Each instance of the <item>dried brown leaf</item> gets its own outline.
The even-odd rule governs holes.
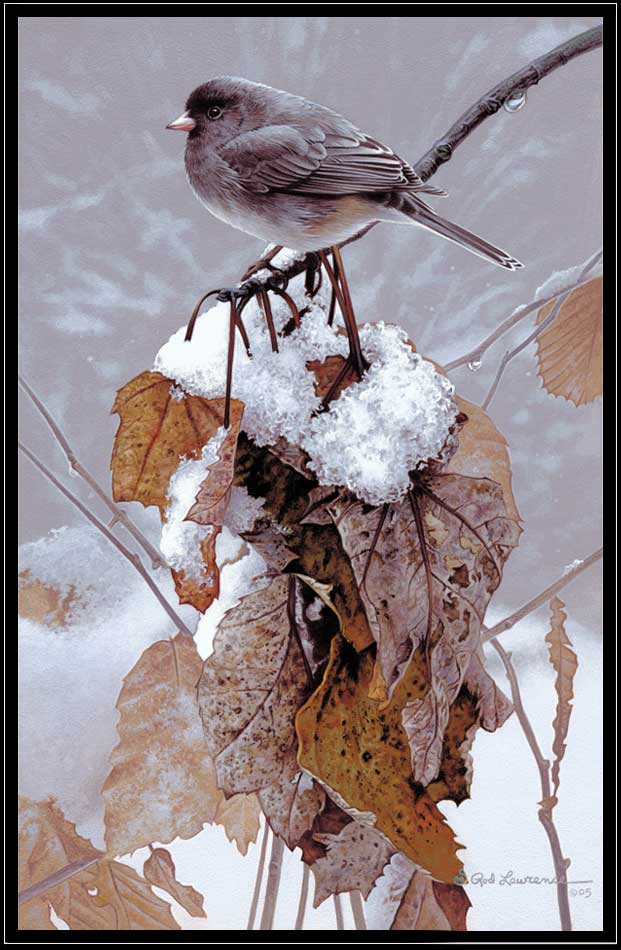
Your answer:
[[[603,346],[602,291],[603,276],[597,276],[573,290],[561,306],[554,320],[537,338],[537,354],[539,373],[546,390],[553,395],[562,397],[573,402],[575,406],[586,405],[602,394]],[[555,298],[540,309],[537,318],[537,325],[541,324],[550,313],[559,298]]]
[[[120,740],[110,756],[111,770],[102,789],[105,805],[106,843],[110,854],[125,854],[154,841],[167,844],[177,837],[190,838],[202,831],[203,823],[213,821],[222,796],[216,785],[215,771],[205,743],[196,697],[196,688],[202,669],[202,662],[192,638],[179,633],[174,639],[156,642],[146,650],[126,677],[117,702],[120,718],[118,729]]]
[[[218,453],[218,460],[208,467],[208,473],[199,490],[195,503],[188,512],[186,519],[202,525],[210,525],[221,528],[228,505],[234,474],[234,465],[243,409],[239,407],[237,412],[234,416]]]
[[[269,587],[244,598],[238,606],[227,612],[216,634],[213,653],[205,663],[198,689],[198,699],[208,747],[216,765],[218,784],[227,795],[243,792],[260,791],[275,782],[295,758],[296,739],[293,721],[296,712],[314,687],[319,674],[312,629],[305,622],[300,606],[302,580],[292,575],[275,577]]]
[[[315,861],[311,865],[315,880],[314,907],[318,907],[324,900],[333,895],[358,890],[366,899],[374,883],[393,853],[393,849],[377,831],[355,819],[344,826],[338,834],[318,833],[314,837],[326,847],[326,854]]]
[[[292,760],[278,779],[259,793],[259,799],[263,811],[274,833],[281,837],[292,851],[297,846],[305,834],[311,830],[315,819],[325,805],[325,793],[317,783],[298,767],[296,760]]]
[[[371,922],[374,929],[435,931],[466,930],[466,914],[471,904],[465,892],[460,886],[434,881],[401,854],[395,854],[383,874],[377,881],[371,897]]]
[[[204,897],[192,887],[179,883],[176,879],[176,870],[174,862],[169,852],[162,848],[155,848],[145,862],[143,869],[144,878],[152,885],[164,890],[193,917],[207,917],[203,905]]]
[[[221,529],[217,527],[213,532],[201,541],[199,547],[202,566],[200,578],[189,576],[182,570],[171,569],[176,593],[180,604],[189,604],[203,614],[220,594],[219,568],[217,562],[216,548],[217,538]]]
[[[171,912],[170,905],[155,894],[148,882],[132,868],[118,861],[102,860],[92,867],[87,869],[68,882],[71,886],[59,914],[69,925],[71,929],[92,930],[181,930]]]
[[[45,898],[34,898],[18,908],[18,930],[57,930],[57,928],[51,919],[49,901]]]
[[[563,609],[565,605],[559,597],[554,597],[550,603],[551,613],[551,628],[545,639],[548,645],[550,662],[556,673],[555,688],[558,699],[555,718],[553,722],[554,739],[553,744],[554,761],[552,767],[552,777],[554,789],[548,808],[549,811],[556,805],[560,778],[560,765],[566,751],[566,742],[571,714],[573,710],[572,699],[574,698],[573,683],[578,666],[578,660],[565,630],[566,613]]]
[[[23,618],[41,624],[49,626],[63,626],[67,624],[72,609],[75,605],[77,598],[75,589],[72,584],[65,594],[49,584],[45,584],[33,576],[31,570],[25,570],[18,575],[18,613]]]

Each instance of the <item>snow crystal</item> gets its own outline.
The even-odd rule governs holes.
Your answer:
[[[223,523],[233,532],[238,535],[244,532],[252,531],[258,518],[265,517],[263,511],[265,499],[252,497],[245,487],[233,486],[229,498],[229,502]]]
[[[186,578],[205,583],[204,564],[201,557],[200,546],[201,542],[212,534],[214,527],[200,525],[185,519],[195,500],[201,485],[209,474],[208,468],[216,461],[226,433],[221,426],[217,433],[203,448],[199,459],[190,459],[181,461],[177,470],[170,480],[168,495],[169,502],[166,512],[166,520],[162,526],[160,549],[169,566],[178,571],[183,570]]]
[[[315,378],[306,363],[336,354],[346,357],[349,343],[339,327],[327,325],[328,294],[324,288],[311,303],[303,294],[303,281],[296,277],[288,289],[299,304],[309,307],[299,328],[279,340],[279,353],[272,353],[267,327],[255,299],[245,308],[243,318],[251,343],[252,359],[237,341],[235,349],[232,396],[244,402],[243,429],[260,445],[274,444],[281,436],[304,449],[310,457],[309,465],[322,484],[347,486],[363,500],[375,505],[399,499],[408,488],[411,470],[439,456],[458,412],[451,383],[411,349],[404,330],[384,323],[367,324],[359,331],[363,350],[372,365],[362,379],[348,387],[326,412],[317,414],[321,402],[315,391]],[[187,392],[209,398],[225,394],[230,311],[228,303],[220,303],[199,317],[191,343],[185,342],[185,328],[181,328],[158,352],[154,366]],[[290,321],[290,310],[280,298],[274,298],[272,306],[277,331]]]
[[[372,364],[362,380],[347,388],[329,411],[312,419],[301,445],[310,456],[309,466],[317,475],[322,484],[345,485],[363,500],[375,505],[388,501],[396,501],[404,494],[410,482],[410,472],[428,459],[437,458],[447,439],[457,413],[452,384],[408,345],[405,333],[399,328],[380,323],[363,327],[360,335],[363,351]]]
[[[584,562],[580,559],[574,559],[571,563],[567,564],[564,568],[562,576],[565,577],[577,568]]]

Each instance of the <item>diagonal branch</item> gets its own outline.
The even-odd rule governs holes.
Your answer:
[[[97,518],[79,498],[75,495],[43,464],[31,450],[18,440],[18,447],[50,482],[94,525],[99,529],[102,533],[134,567],[143,579],[165,611],[179,630],[192,637],[191,632],[166,599],[146,570],[139,556],[128,549],[109,529],[106,525]]]
[[[76,472],[89,486],[97,496],[106,506],[113,515],[113,524],[119,522],[128,531],[141,546],[150,559],[154,568],[168,566],[159,551],[153,546],[129,517],[108,495],[95,479],[79,461],[69,442],[43,401],[37,395],[24,378],[18,375],[18,382],[29,397],[47,424],[67,459],[72,470]]]
[[[497,112],[507,100],[513,98],[522,93],[561,66],[580,55],[601,46],[603,42],[603,26],[598,26],[576,36],[528,64],[493,87],[473,105],[463,113],[449,129],[414,166],[415,171],[425,181],[435,173],[441,165],[450,160],[456,148],[486,119]]]
[[[483,643],[488,641],[519,623],[522,619],[547,602],[563,588],[584,571],[603,557],[603,548],[600,548],[536,596],[504,620],[483,632]]]

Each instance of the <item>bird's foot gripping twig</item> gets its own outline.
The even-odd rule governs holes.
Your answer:
[[[284,248],[280,245],[274,245],[269,251],[247,268],[242,277],[242,281],[246,281],[262,270],[267,269],[271,271],[278,271],[279,269],[274,267],[271,263],[272,259]]]

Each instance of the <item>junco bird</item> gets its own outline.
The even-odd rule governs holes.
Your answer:
[[[314,251],[341,243],[375,221],[416,224],[429,230],[504,268],[515,270],[524,266],[509,254],[432,211],[420,194],[444,195],[444,191],[424,183],[410,165],[385,146],[330,109],[269,86],[234,77],[217,77],[196,88],[187,100],[186,111],[166,128],[189,132],[184,156],[188,179],[196,195],[212,214],[234,227],[269,242],[301,251]]]

